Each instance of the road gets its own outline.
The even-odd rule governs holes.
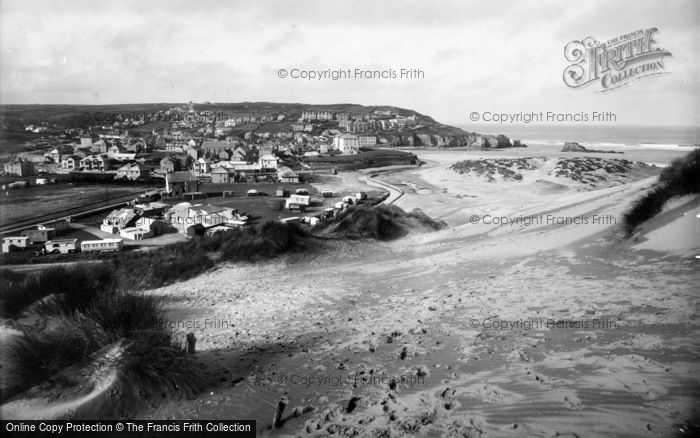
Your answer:
[[[362,181],[371,186],[383,189],[389,192],[389,196],[381,203],[384,204],[389,205],[393,203],[404,195],[404,191],[395,186],[382,181],[377,180],[373,178],[374,174],[367,177],[362,176],[358,178]]]
[[[79,260],[81,261],[69,262],[46,263],[26,264],[18,264],[0,265],[0,269],[9,270],[17,272],[27,272],[59,267],[69,267],[77,265],[81,265],[98,263],[102,263],[106,260]]]

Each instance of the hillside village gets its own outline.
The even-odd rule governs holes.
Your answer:
[[[61,237],[62,230],[37,222],[55,218],[81,217],[71,213],[37,218],[3,237],[3,253],[31,248],[38,254],[121,250],[124,243],[153,239],[169,233],[183,235],[206,234],[246,225],[250,214],[313,224],[330,218],[350,205],[374,201],[352,187],[339,194],[326,189],[321,196],[312,198],[307,186],[293,188],[318,172],[329,174],[366,167],[394,165],[417,165],[417,155],[392,148],[409,136],[449,128],[414,112],[386,107],[345,106],[332,109],[312,109],[280,111],[284,106],[259,108],[246,112],[213,111],[211,105],[190,103],[155,112],[111,113],[107,112],[83,113],[81,123],[75,123],[3,121],[3,131],[29,135],[22,153],[8,155],[3,167],[3,194],[8,200],[14,197],[11,192],[22,188],[74,181],[78,184],[113,184],[140,185],[153,191],[149,195],[115,204],[113,210],[99,210],[102,224],[76,239]],[[252,210],[239,212],[236,204],[228,200],[237,195],[248,198],[271,195],[268,202],[243,203]],[[512,144],[506,139],[465,135],[477,145]]]
[[[346,112],[304,111],[282,132],[269,132],[264,130],[242,131],[237,127],[286,120],[285,114],[275,115],[236,116],[206,111],[197,112],[192,104],[186,108],[174,107],[164,112],[134,118],[104,115],[96,118],[114,120],[111,124],[96,124],[80,128],[59,129],[55,126],[24,125],[24,131],[42,135],[41,139],[27,142],[26,147],[35,151],[18,155],[3,164],[5,176],[28,177],[49,174],[88,173],[111,174],[115,179],[136,180],[152,177],[164,178],[168,172],[187,171],[202,179],[208,179],[215,183],[245,180],[251,181],[259,177],[269,178],[276,173],[292,175],[292,169],[303,167],[303,158],[324,155],[357,155],[361,148],[382,145],[379,134],[416,126],[419,120],[415,115],[407,116],[379,110],[369,114],[354,114]],[[143,132],[142,127],[148,124],[156,125],[150,132]],[[170,123],[152,123],[152,120],[175,120]]]

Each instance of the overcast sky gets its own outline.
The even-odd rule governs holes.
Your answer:
[[[384,104],[414,109],[446,123],[467,123],[470,112],[564,112],[614,111],[619,125],[699,125],[700,3],[692,1],[548,1],[526,2],[504,1],[253,1],[52,1],[0,0],[0,102],[5,103],[81,103],[85,104],[208,101],[225,102],[254,101]],[[665,59],[667,74],[643,79],[610,93],[595,93],[593,86],[570,90],[562,81],[562,71],[569,64],[563,56],[566,43],[590,36],[602,41],[649,26],[658,28],[657,45],[672,52],[673,57]],[[424,79],[327,80],[313,81],[277,77],[280,68],[314,70],[355,68],[384,69],[418,68],[424,71]]]

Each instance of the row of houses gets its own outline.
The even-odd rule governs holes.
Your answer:
[[[95,154],[82,157],[70,155],[62,157],[60,164],[60,169],[68,172],[81,171],[102,172],[106,172],[114,169],[121,165],[121,161],[114,158],[110,158],[107,154]],[[135,154],[129,155],[129,159],[135,159]]]
[[[348,120],[339,122],[339,128],[344,129],[348,132],[368,132],[384,130],[400,129],[414,126],[418,123],[414,115],[409,117],[400,117],[388,119],[374,120],[370,120],[366,121],[362,120]]]
[[[110,144],[103,139],[93,142],[91,137],[81,137],[81,145],[63,145],[59,147],[55,147],[44,154],[45,161],[56,163],[61,163],[68,155],[79,160],[91,155],[106,155],[108,158],[118,160],[133,159],[137,154],[146,151],[146,144],[142,140],[138,140],[131,142],[127,142],[125,147],[115,143]]]
[[[335,117],[333,113],[328,111],[304,111],[301,116],[299,120],[308,121],[329,121],[334,120]]]

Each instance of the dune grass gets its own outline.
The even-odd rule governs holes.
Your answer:
[[[627,237],[631,236],[636,227],[660,213],[667,201],[673,197],[696,193],[700,193],[700,149],[695,149],[686,156],[673,161],[669,167],[665,168],[659,176],[656,186],[634,202],[629,210],[623,215],[623,227]]]
[[[381,205],[373,207],[360,205],[349,207],[335,217],[333,221],[318,224],[314,229],[327,237],[354,239],[370,238],[383,241],[396,239],[408,233],[407,225],[405,221],[406,213],[398,207]]]
[[[2,375],[3,398],[39,383],[52,379],[62,370],[71,365],[85,363],[97,350],[124,339],[127,345],[120,369],[130,379],[157,390],[192,395],[203,380],[202,372],[170,330],[162,325],[163,314],[159,298],[121,290],[120,279],[126,273],[115,271],[105,263],[67,268],[49,269],[33,274],[2,274],[2,282],[9,287],[2,292],[2,314],[6,317],[14,317],[26,314],[25,310],[50,317],[49,329],[24,328],[22,336],[16,336],[3,348]],[[139,271],[132,271],[130,275],[138,278]]]
[[[11,318],[16,316],[30,305],[51,296],[51,300],[45,300],[37,305],[37,310],[41,313],[67,313],[85,308],[99,291],[106,290],[112,287],[114,279],[111,269],[107,266],[99,264],[93,265],[79,265],[69,268],[59,267],[44,269],[37,275],[27,275],[4,270],[0,271],[0,283],[3,291],[0,297],[0,316]]]
[[[16,338],[5,346],[2,371],[2,376],[4,392],[14,393],[23,388],[27,388],[50,379],[65,368],[73,364],[82,363],[89,358],[89,355],[103,346],[108,345],[107,336],[94,321],[80,316],[68,317],[63,316],[57,319],[51,329],[45,330],[25,330],[24,335]]]
[[[357,239],[370,238],[384,241],[397,239],[406,234],[412,226],[418,225],[435,230],[442,229],[447,225],[443,222],[434,220],[419,209],[415,209],[408,213],[398,207],[391,205],[378,205],[374,207],[363,205],[349,207],[338,215],[330,222],[321,223],[313,229],[320,234],[329,237],[345,239]]]
[[[66,313],[67,307],[55,308],[57,313],[52,319],[51,328],[45,330],[27,329],[5,347],[2,371],[3,384],[7,393],[15,393],[20,388],[26,388],[53,378],[61,371],[70,365],[86,363],[93,353],[104,347],[124,339],[127,345],[120,369],[128,379],[137,381],[146,387],[186,395],[192,395],[204,380],[201,370],[187,354],[181,340],[175,339],[171,331],[161,324],[163,316],[159,301],[156,297],[116,291],[102,291],[94,295],[88,306],[75,307],[71,313]]]

